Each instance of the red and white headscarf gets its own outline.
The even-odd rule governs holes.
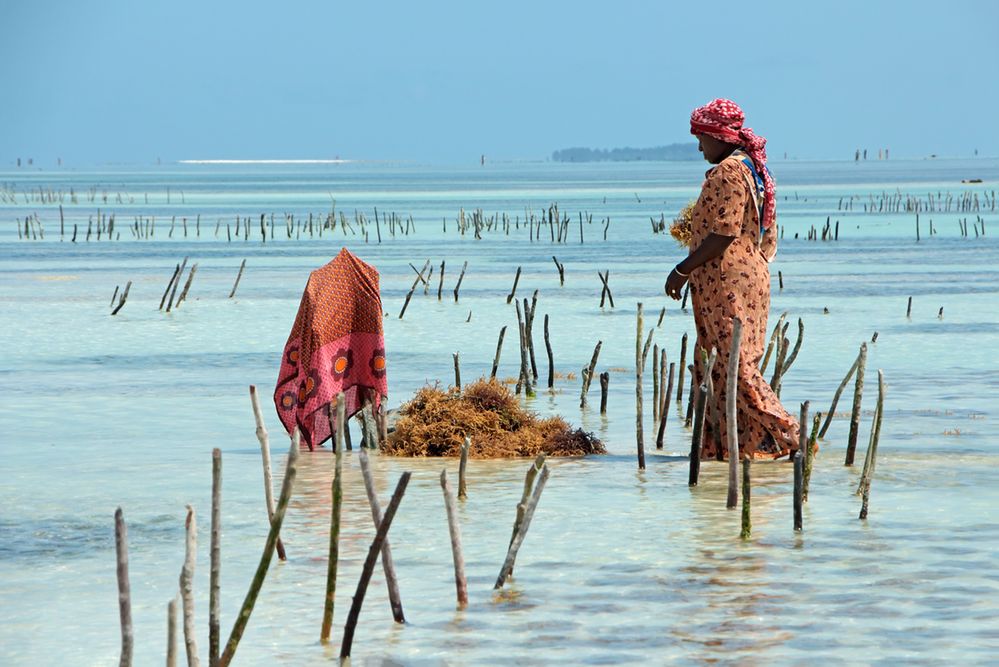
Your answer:
[[[752,161],[764,184],[764,206],[762,224],[767,230],[772,226],[775,219],[776,189],[774,181],[766,167],[767,158],[765,149],[766,139],[755,134],[751,128],[743,127],[745,118],[742,109],[733,101],[726,99],[716,99],[690,113],[691,135],[703,134],[740,147]]]

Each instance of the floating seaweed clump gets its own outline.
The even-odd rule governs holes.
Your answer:
[[[602,442],[592,434],[579,429],[573,430],[562,417],[539,418],[535,413],[524,410],[509,389],[498,381],[482,379],[466,386],[463,391],[428,386],[418,390],[413,399],[401,408],[399,420],[381,450],[387,455],[419,457],[457,456],[465,436],[471,437],[472,445],[469,455],[474,458],[532,457],[542,452],[550,456],[570,456],[606,453]]]

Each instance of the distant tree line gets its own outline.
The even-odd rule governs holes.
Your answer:
[[[568,148],[554,151],[551,160],[559,162],[627,161],[679,161],[698,160],[702,159],[695,143],[675,143],[670,145],[645,148],[635,148],[629,147],[606,149],[595,149],[579,147]]]

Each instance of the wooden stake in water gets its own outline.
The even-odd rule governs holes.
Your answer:
[[[542,492],[549,475],[549,468],[543,464],[539,476],[535,485],[530,499],[525,507],[522,520],[519,525],[509,547],[506,557],[493,589],[500,589],[512,572],[517,554],[525,538]]]
[[[460,368],[459,353],[455,352],[453,355],[455,382],[455,386],[460,393],[462,387],[461,382]]]
[[[507,327],[503,326],[500,331],[497,344],[496,351],[491,369],[490,378],[495,378],[497,373],[505,332]]]
[[[402,473],[392,497],[381,521],[362,568],[362,572],[352,602],[345,625],[340,654],[341,660],[350,657],[353,639],[363,600],[380,551],[385,540],[392,522],[410,479],[411,473],[407,471]]]
[[[601,372],[599,378],[601,391],[600,410],[600,414],[606,414],[607,402],[609,386],[609,372]]]
[[[643,334],[643,312],[642,303],[638,302],[637,306],[636,361],[636,435],[638,466],[641,471],[645,469],[645,460],[643,436],[643,392],[642,379],[645,357],[642,344]]]
[[[461,271],[456,285],[453,292],[454,300],[456,304],[458,301],[458,297],[461,284],[467,268],[468,263],[467,260],[464,263]]]
[[[467,499],[467,494],[466,473],[468,457],[470,450],[471,442],[470,438],[466,436],[460,448],[459,472],[458,495],[458,499]]]
[[[678,375],[676,399],[677,403],[682,403],[684,382],[685,381],[686,359],[688,339],[688,334],[684,333],[681,340],[681,348]]]
[[[802,531],[802,500],[803,478],[803,460],[802,453],[800,450],[795,452],[793,460],[794,470],[793,505],[793,527],[795,531]]]
[[[877,447],[879,442],[883,412],[883,408],[885,389],[883,371],[879,370],[879,393],[867,456],[866,456],[864,469],[862,473],[858,493],[862,494],[862,506],[859,519],[867,519],[870,488],[876,464]]]
[[[602,341],[598,341],[596,345],[588,367],[584,368],[582,380],[582,389],[580,403],[580,408],[584,408],[586,405],[586,397],[593,375],[599,354],[602,343]]]
[[[115,525],[115,536],[119,609],[121,633],[121,649],[119,667],[128,667],[132,665],[134,643],[131,610],[130,586],[128,570],[128,550],[127,527],[124,520],[122,510],[119,506],[114,513]]]
[[[297,461],[299,454],[299,433],[296,428],[289,451],[281,491],[261,558],[226,645],[219,662],[220,667],[228,667],[233,657],[250,618],[258,595],[261,589],[274,552],[276,544],[292,492],[294,480],[297,472]]]
[[[390,543],[386,536],[381,545],[381,558],[391,607],[394,619],[398,623],[405,623],[400,593],[391,550]],[[360,464],[374,524],[377,531],[383,519],[381,507],[378,498],[367,452],[362,448],[359,454]]]
[[[548,360],[548,373],[547,386],[549,390],[553,390],[554,376],[553,351],[550,340],[549,327],[549,315],[547,313],[544,319],[544,338]]]
[[[660,419],[657,433],[656,444],[657,449],[663,449],[665,432],[669,411],[669,402],[672,395],[672,390],[674,381],[675,363],[669,363],[667,387],[661,393]],[[666,351],[663,350],[661,356],[661,364],[665,366],[667,358]]]
[[[193,581],[196,556],[196,547],[197,533],[194,507],[187,505],[185,553],[185,558],[179,580],[180,589],[182,598],[184,636],[188,665],[196,667],[200,664],[197,650],[196,633],[194,618],[195,601],[193,590]]]
[[[177,600],[176,595],[168,604],[167,650],[166,657],[166,663],[167,667],[176,667],[176,651],[177,653],[176,633]]]
[[[252,407],[256,425],[256,433],[261,449],[265,494],[265,499],[269,522],[273,522],[274,508],[273,487],[268,433],[265,428],[255,385],[249,387]],[[276,546],[279,559],[283,561],[287,559],[282,541],[279,536],[276,541]]]
[[[811,474],[815,456],[815,449],[821,417],[821,413],[817,412],[814,416],[811,432],[805,450],[804,474],[803,485],[803,502],[808,502],[809,488]]]
[[[235,294],[237,289],[246,264],[246,259],[244,258],[241,263],[241,265],[232,289],[230,293],[228,298],[233,298]]]
[[[731,509],[736,507],[738,500],[738,457],[737,392],[739,369],[739,355],[742,333],[742,324],[740,318],[732,318],[732,340],[726,380],[726,428],[729,463],[729,473],[727,503],[727,508]]]
[[[210,565],[209,601],[209,667],[217,667],[219,659],[220,649],[220,572],[221,499],[222,463],[220,448],[214,448],[212,452],[212,487],[211,510]]]
[[[707,385],[703,381],[696,391],[696,395],[690,453],[689,458],[689,469],[688,486],[696,486],[698,482],[702,439],[707,396]]]
[[[750,473],[751,459],[747,457],[742,462],[742,504],[741,527],[740,537],[745,540],[750,538],[752,529],[750,503],[751,505],[751,490]]]
[[[511,303],[514,298],[521,273],[521,268],[519,265],[517,268],[515,277],[511,291],[507,297],[507,304]]]
[[[454,566],[457,601],[458,608],[464,608],[468,603],[467,582],[465,574],[460,525],[458,518],[455,500],[449,483],[446,469],[441,471],[440,482],[444,497],[450,536]]]
[[[860,422],[863,389],[867,350],[866,343],[861,345],[860,354],[858,358],[856,382],[846,454],[845,461],[845,465],[849,466],[853,465]]]
[[[345,414],[345,397],[343,391],[336,395],[335,423],[330,425],[334,428],[334,448],[335,454],[332,487],[332,498],[326,591],[320,641],[324,643],[329,641],[335,607],[335,598],[339,553],[339,537],[342,508],[342,465],[344,438]]]

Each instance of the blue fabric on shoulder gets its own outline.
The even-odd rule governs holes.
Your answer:
[[[751,159],[747,157],[743,157],[742,162],[747,166],[755,180],[758,193],[763,193],[765,189],[765,185],[763,179],[755,167]],[[761,224],[760,228],[761,232],[761,236],[766,233],[762,224],[763,212],[763,204],[762,197],[757,207]],[[765,167],[769,173],[771,173],[768,167]]]

